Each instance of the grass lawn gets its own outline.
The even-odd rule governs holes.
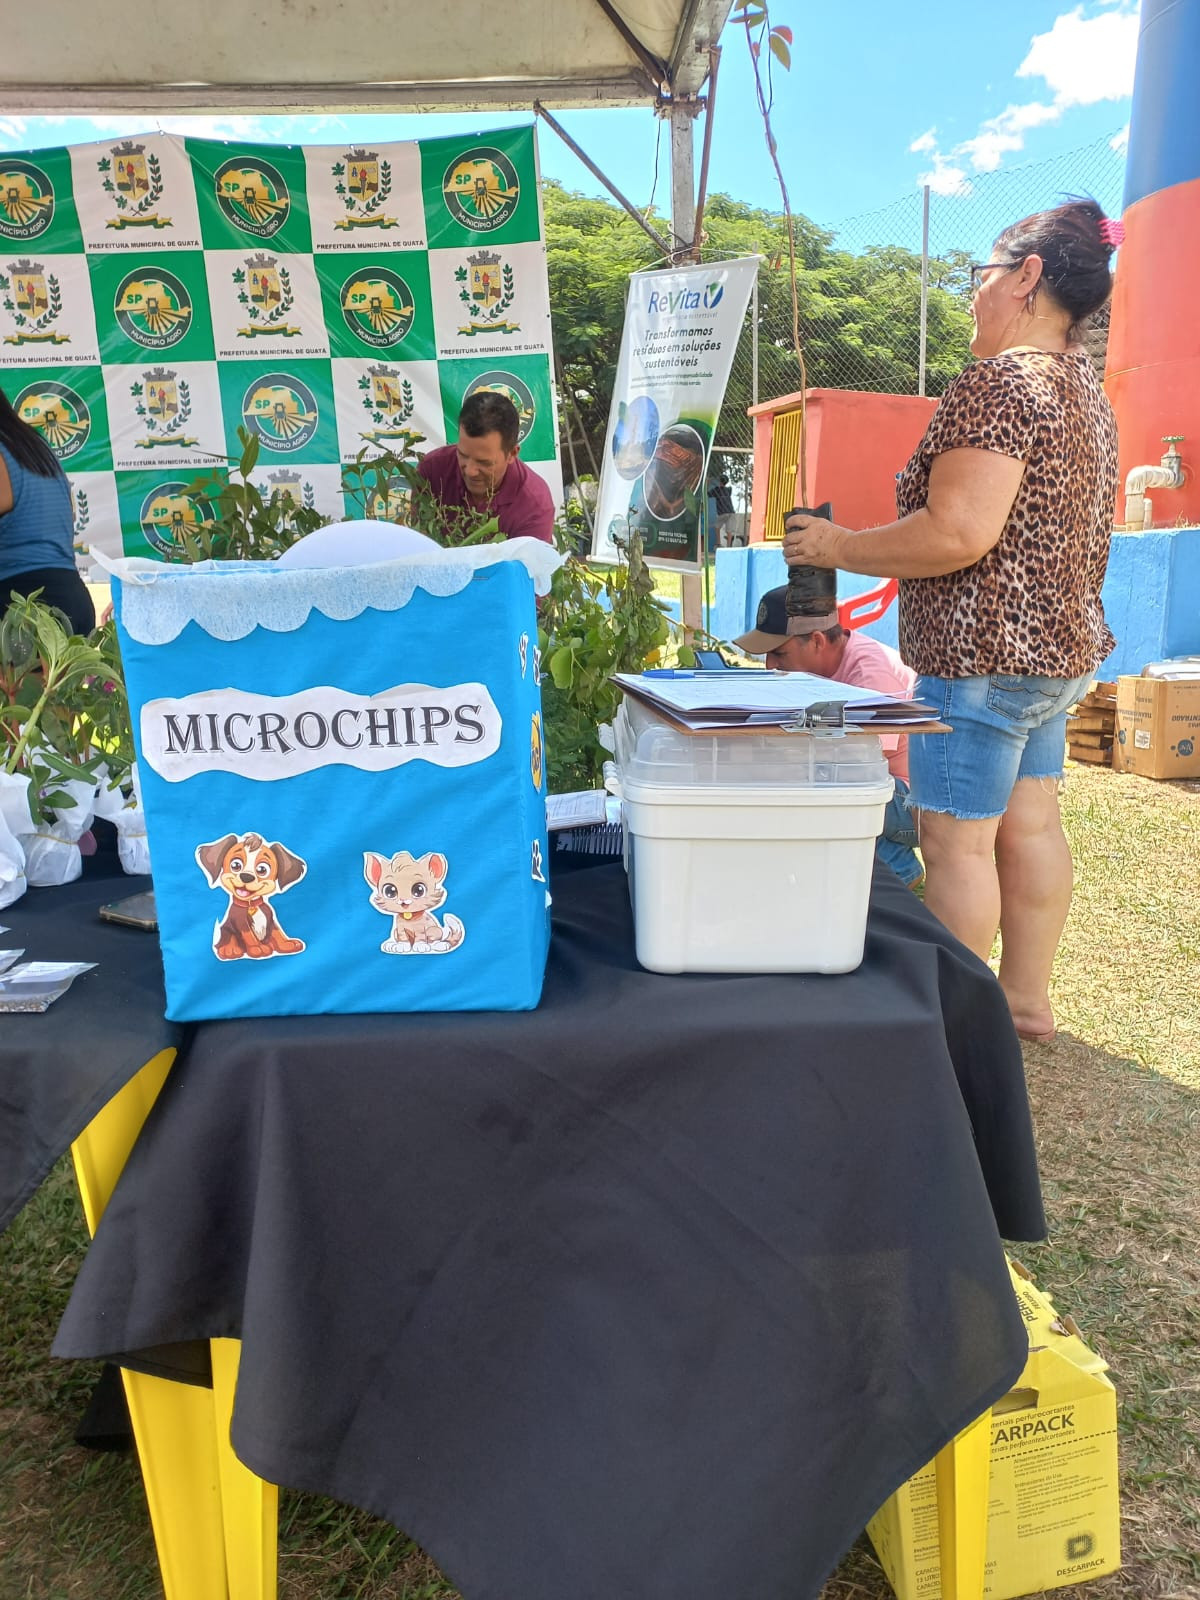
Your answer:
[[[1045,1246],[1019,1246],[1018,1255],[1110,1363],[1119,1396],[1125,1568],[1119,1574],[1055,1593],[1066,1600],[1200,1600],[1200,932],[1197,874],[1200,784],[1159,784],[1091,768],[1069,769],[1064,809],[1077,861],[1076,897],[1061,954],[1054,998],[1061,1034],[1052,1044],[1026,1046],[1026,1065],[1037,1127],[1051,1237]],[[64,1161],[0,1243],[0,1600],[159,1600],[161,1594],[138,1472],[131,1455],[88,1453],[71,1442],[97,1369],[51,1361],[46,1353],[84,1249],[84,1234],[68,1165]],[[453,1600],[455,1592],[420,1551],[386,1524],[328,1501],[289,1493],[282,1495],[279,1593],[283,1600]],[[867,1544],[860,1542],[827,1585],[821,1600],[883,1600],[891,1593]]]

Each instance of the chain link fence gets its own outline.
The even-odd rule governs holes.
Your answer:
[[[1125,160],[1123,139],[1117,134],[1045,162],[975,175],[947,193],[921,188],[885,207],[853,216],[827,231],[797,219],[799,321],[808,386],[938,395],[967,361],[970,333],[969,262],[990,259],[991,245],[1003,228],[1024,216],[1082,194],[1096,199],[1108,215],[1120,216]],[[746,405],[800,390],[803,384],[793,350],[791,296],[786,252],[764,262],[735,360],[714,446],[733,478],[744,482],[753,441]],[[1108,307],[1094,317],[1088,337],[1096,360],[1103,369]]]

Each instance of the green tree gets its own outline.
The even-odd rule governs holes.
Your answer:
[[[919,361],[920,256],[896,246],[875,246],[860,254],[837,248],[834,235],[800,215],[794,219],[800,332],[810,386],[916,393]],[[564,394],[564,428],[572,406],[595,462],[601,458],[623,324],[628,273],[657,264],[654,244],[617,204],[576,194],[547,181],[544,196],[552,319]],[[710,197],[705,214],[704,251],[707,259],[759,253],[764,259],[759,278],[759,397],[772,398],[800,388],[800,369],[792,348],[792,317],[786,218],[720,194]],[[930,262],[927,326],[926,389],[939,394],[967,361],[971,324],[967,299],[966,257]],[[731,374],[719,438],[749,440],[749,427],[735,425],[752,400],[748,332]],[[592,470],[587,448],[576,442],[579,472]],[[653,214],[649,220],[665,234],[666,220]],[[725,463],[736,473],[739,458],[727,457]]]

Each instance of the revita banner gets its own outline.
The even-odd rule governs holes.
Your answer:
[[[633,530],[641,534],[647,561],[652,565],[687,570],[699,569],[707,466],[725,391],[759,261],[754,257],[725,262],[631,274],[624,330],[605,447],[593,542],[595,559],[612,562],[617,556],[617,543]]]
[[[557,504],[562,494],[551,371],[550,312],[534,130],[528,127],[461,137],[367,147],[243,145],[154,134],[117,142],[0,155],[0,384],[22,417],[39,430],[64,467],[72,487],[78,541],[110,555],[164,555],[175,527],[202,524],[211,510],[188,486],[239,453],[238,425],[259,436],[260,456],[254,482],[266,493],[278,488],[335,519],[363,512],[343,498],[340,467],[363,449],[395,447],[406,430],[422,433],[429,448],[455,439],[462,400],[479,389],[509,394],[521,415],[521,458],[549,482]]]

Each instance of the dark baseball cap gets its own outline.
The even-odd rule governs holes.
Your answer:
[[[840,622],[837,610],[823,615],[789,617],[786,607],[788,585],[784,584],[765,593],[760,600],[756,617],[756,628],[731,642],[746,654],[763,655],[782,646],[788,637],[800,636],[834,627]]]

